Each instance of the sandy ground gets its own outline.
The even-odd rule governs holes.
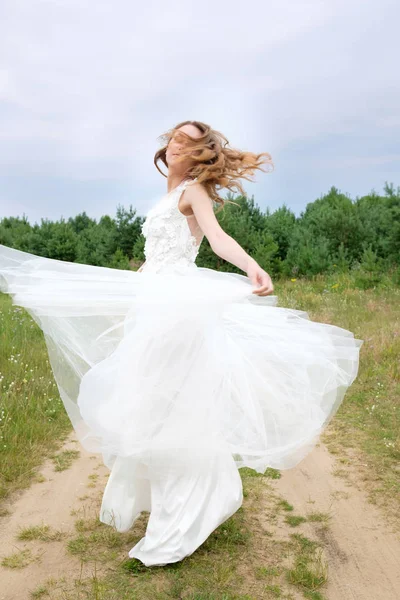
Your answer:
[[[338,467],[338,462],[322,442],[297,467],[282,472],[282,477],[273,484],[277,492],[295,507],[293,513],[305,516],[312,512],[323,512],[331,515],[328,528],[321,527],[321,523],[303,523],[300,532],[320,541],[323,547],[328,567],[328,584],[323,593],[329,600],[400,600],[400,536],[387,523],[377,507],[367,501],[367,495],[361,486],[333,474]]]
[[[74,524],[79,515],[72,515],[71,511],[80,509],[83,505],[79,498],[86,495],[95,498],[99,488],[104,489],[109,471],[101,462],[101,456],[88,454],[78,442],[73,432],[69,437],[68,442],[63,445],[62,450],[72,449],[80,451],[80,457],[74,461],[70,467],[57,473],[51,460],[46,461],[40,471],[45,481],[33,483],[31,487],[21,493],[4,506],[10,510],[11,514],[0,519],[0,534],[2,545],[1,558],[25,549],[31,549],[33,561],[22,569],[11,569],[0,566],[0,600],[30,600],[30,592],[43,584],[48,577],[61,578],[83,578],[92,574],[91,570],[69,554],[65,546],[66,542],[58,542],[21,541],[16,538],[20,528],[44,524],[67,534],[76,533]],[[99,476],[94,488],[88,488],[88,483],[92,483],[88,477],[96,472]]]
[[[332,515],[327,529],[320,523],[303,523],[300,532],[320,541],[323,546],[328,565],[328,587],[323,593],[328,600],[400,600],[400,536],[391,530],[377,508],[367,501],[367,497],[361,486],[356,485],[332,474],[338,463],[321,442],[296,468],[282,472],[282,478],[274,481],[275,490],[295,507],[293,513],[305,516],[311,512],[324,512]],[[72,432],[63,449],[74,448],[80,450],[80,457],[65,471],[55,472],[53,462],[48,460],[40,471],[45,479],[42,483],[37,482],[13,499],[8,506],[11,514],[0,519],[0,531],[2,543],[1,558],[26,548],[32,549],[33,560],[24,569],[11,569],[0,566],[0,600],[30,600],[30,591],[34,590],[48,578],[73,577],[77,579],[93,575],[81,562],[70,555],[66,548],[66,542],[19,541],[16,536],[21,527],[46,524],[56,529],[70,534],[74,532],[74,523],[77,517],[70,512],[82,508],[82,497],[87,495],[97,500],[107,481],[108,469],[102,464],[100,455],[92,455],[83,450]],[[89,478],[94,472],[99,476],[94,487],[88,489]]]

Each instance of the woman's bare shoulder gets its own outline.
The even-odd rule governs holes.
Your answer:
[[[194,181],[187,187],[185,195],[189,202],[193,201],[200,202],[206,202],[213,204],[213,201],[208,192],[205,186],[201,183],[197,181]]]

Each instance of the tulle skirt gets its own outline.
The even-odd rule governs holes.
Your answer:
[[[262,474],[269,467],[286,470],[295,466],[309,453],[342,401],[345,393],[357,375],[362,341],[339,326],[311,321],[306,312],[277,306],[277,296],[259,297],[251,293],[253,287],[246,276],[204,268],[168,269],[161,273],[127,271],[61,261],[40,257],[0,245],[0,290],[11,295],[14,303],[27,309],[43,331],[58,390],[80,442],[90,452],[101,453],[105,464],[112,470],[105,492],[101,513],[102,520],[125,532],[143,510],[152,510],[147,535],[132,554],[147,564],[162,564],[179,560],[198,546],[216,526],[237,510],[242,500],[238,468],[247,466]]]

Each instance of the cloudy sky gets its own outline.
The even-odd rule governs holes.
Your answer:
[[[328,191],[332,184],[353,198],[375,191],[382,192],[386,180],[400,186],[400,81],[398,62],[400,51],[398,28],[400,13],[398,0],[309,0],[236,2],[232,0],[206,0],[194,3],[183,0],[135,2],[131,0],[2,0],[0,7],[0,217],[26,214],[31,222],[72,216],[84,211],[97,219],[103,214],[115,215],[116,205],[134,206],[141,215],[166,191],[166,181],[153,166],[153,155],[160,146],[158,136],[182,120],[199,119],[224,133],[233,147],[271,154],[276,168],[272,173],[257,172],[255,183],[244,181],[245,190],[264,209],[287,205],[299,215],[306,205]]]

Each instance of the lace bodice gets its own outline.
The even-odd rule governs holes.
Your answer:
[[[199,250],[200,244],[197,239],[192,233],[186,217],[178,208],[179,200],[184,189],[197,180],[185,180],[170,192],[161,198],[159,202],[148,211],[142,227],[142,232],[146,239],[144,249],[146,261],[142,270],[154,272],[178,271],[196,268],[195,260]]]

